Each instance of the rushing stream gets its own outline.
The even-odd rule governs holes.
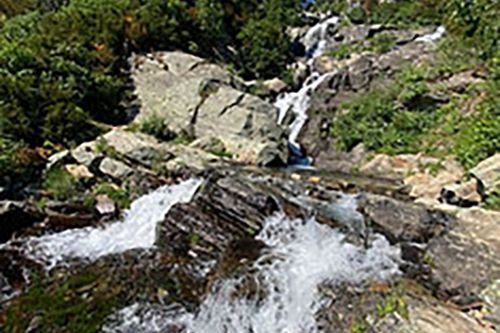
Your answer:
[[[319,310],[328,305],[330,299],[321,294],[318,287],[324,284],[333,286],[343,282],[357,284],[369,281],[383,281],[399,273],[398,265],[400,256],[399,249],[390,245],[382,236],[375,236],[368,248],[357,246],[345,241],[345,236],[328,226],[317,223],[314,219],[304,220],[292,220],[281,214],[269,218],[257,238],[263,241],[269,248],[246,274],[237,278],[224,280],[214,286],[212,292],[204,301],[197,313],[188,313],[178,307],[164,307],[140,304],[134,304],[118,312],[103,329],[107,333],[151,333],[170,332],[203,333],[311,333],[318,332],[316,317]]]
[[[244,274],[216,282],[196,312],[191,313],[176,305],[133,304],[122,309],[108,319],[102,331],[109,333],[308,333],[319,332],[317,321],[318,312],[332,301],[320,291],[322,285],[337,286],[342,283],[357,284],[375,281],[384,281],[399,274],[400,250],[380,235],[372,235],[367,246],[355,245],[346,240],[346,235],[326,225],[319,224],[314,218],[302,220],[289,218],[281,213],[269,217],[257,238],[267,245],[260,258],[249,266]],[[172,206],[178,203],[189,202],[202,183],[200,179],[192,179],[176,185],[162,187],[134,201],[122,221],[109,224],[101,228],[90,227],[16,241],[21,246],[21,250],[27,257],[44,264],[49,270],[68,259],[77,258],[92,261],[106,255],[119,253],[132,249],[148,249],[154,246],[157,223],[162,220]],[[312,71],[298,91],[285,93],[278,97],[275,104],[279,112],[278,121],[282,125],[288,112],[294,112],[295,118],[290,126],[289,143],[299,147],[298,136],[306,121],[311,96],[318,87],[331,73],[322,74]],[[304,37],[306,52],[310,57],[309,68],[313,68],[311,60],[322,55],[326,47],[329,29],[338,27],[338,17],[330,17],[312,27]],[[357,212],[356,200],[346,194],[344,199],[333,205],[339,221],[346,225],[364,225],[362,215]],[[420,37],[420,42],[434,42],[445,32],[441,27],[434,34]],[[2,246],[8,249],[12,244]]]
[[[132,249],[147,249],[153,246],[155,239],[157,223],[161,220],[172,206],[178,203],[190,201],[202,181],[198,179],[192,179],[173,186],[163,186],[152,192],[139,198],[131,204],[131,208],[126,213],[123,221],[113,223],[101,228],[89,227],[81,229],[74,229],[40,237],[36,237],[23,241],[22,250],[25,256],[43,264],[49,269],[69,258],[80,258],[92,261],[103,256],[115,253],[120,253]],[[7,244],[5,248],[11,246]]]

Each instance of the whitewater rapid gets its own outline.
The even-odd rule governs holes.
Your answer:
[[[139,198],[132,203],[130,209],[126,212],[123,220],[106,225],[102,228],[94,227],[67,230],[63,232],[37,237],[33,237],[23,240],[17,240],[15,244],[22,244],[20,250],[26,257],[43,264],[49,270],[58,264],[72,258],[79,258],[93,261],[103,256],[127,251],[133,249],[148,249],[154,246],[156,235],[156,224],[161,221],[172,206],[178,203],[189,202],[201,183],[202,179],[191,179],[176,185],[161,187]],[[7,249],[12,246],[8,243],[2,247]]]
[[[393,246],[381,235],[374,235],[367,248],[347,242],[344,234],[328,226],[320,224],[313,219],[291,219],[282,214],[277,214],[267,219],[264,227],[257,237],[269,247],[245,275],[217,282],[196,313],[189,313],[179,306],[172,305],[166,306],[135,303],[121,310],[111,317],[102,330],[106,333],[152,333],[171,332],[198,333],[318,333],[317,316],[319,311],[330,304],[331,300],[320,292],[320,285],[337,286],[342,283],[356,285],[376,281],[385,281],[399,275],[400,251],[398,247]],[[252,280],[253,289],[238,296],[249,284]]]

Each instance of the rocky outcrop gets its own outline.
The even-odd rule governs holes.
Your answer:
[[[136,119],[137,123],[154,116],[165,119],[170,129],[180,135],[186,135],[196,138],[214,137],[222,141],[228,150],[238,161],[256,164],[261,151],[272,146],[276,150],[286,150],[286,145],[283,145],[283,131],[276,124],[277,112],[272,105],[239,89],[242,85],[241,80],[233,76],[224,68],[197,57],[179,52],[162,52],[147,56],[138,56],[133,59],[134,66],[133,75],[137,95],[141,103],[141,109]]]
[[[500,192],[500,153],[498,153],[483,161],[471,170],[471,174],[479,181],[481,191],[484,196],[488,196],[494,194],[494,193],[499,194]]]
[[[433,270],[429,281],[436,286],[440,296],[453,300],[457,303],[465,306],[478,301],[483,290],[500,278],[500,223],[500,213],[477,208],[465,209],[460,209],[443,206],[437,206],[441,209],[451,210],[456,216],[456,221],[447,233],[430,240],[427,250],[428,261]]]

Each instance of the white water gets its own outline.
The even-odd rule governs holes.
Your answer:
[[[439,26],[435,31],[429,34],[419,37],[415,39],[416,42],[433,43],[437,41],[443,37],[446,31],[445,27],[443,26]]]
[[[314,71],[306,80],[302,86],[298,91],[281,94],[276,100],[275,105],[278,110],[278,124],[282,124],[288,112],[293,112],[295,116],[293,123],[289,126],[289,142],[299,147],[297,139],[303,126],[304,126],[308,118],[307,114],[310,104],[311,95],[328,76],[328,74],[320,74]],[[327,45],[327,38],[329,29],[333,26],[337,26],[339,19],[338,17],[330,17],[312,27],[306,34],[303,41],[306,49],[306,54],[311,54],[312,59],[319,56],[324,52]],[[311,68],[311,61],[309,65]]]
[[[155,231],[157,223],[162,220],[170,208],[177,203],[190,201],[202,181],[198,179],[192,179],[173,186],[164,186],[134,201],[126,213],[123,221],[110,224],[102,228],[89,227],[81,229],[75,229],[40,237],[29,238],[23,244],[23,251],[27,257],[45,264],[49,270],[57,264],[69,258],[85,258],[91,260],[95,260],[100,257],[111,254],[138,248],[147,249],[153,247],[155,240]]]
[[[313,219],[307,220],[292,220],[282,215],[277,215],[268,219],[264,228],[257,238],[265,242],[270,248],[253,266],[245,277],[255,282],[256,293],[246,293],[244,297],[237,297],[235,292],[244,290],[243,278],[225,280],[215,286],[196,314],[141,304],[135,304],[120,311],[112,320],[115,324],[110,324],[104,328],[104,332],[123,333],[152,333],[169,332],[204,333],[318,333],[316,317],[319,310],[328,305],[329,299],[318,291],[318,287],[323,284],[335,285],[344,282],[355,284],[373,281],[384,281],[399,273],[398,265],[400,256],[399,249],[390,245],[382,236],[376,236],[367,249],[346,242],[344,235],[329,227],[318,223]]]

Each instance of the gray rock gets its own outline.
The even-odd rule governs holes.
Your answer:
[[[125,178],[132,174],[134,170],[124,163],[120,161],[107,157],[105,157],[101,162],[99,166],[99,170],[104,174],[113,178],[120,180]]]
[[[98,158],[102,156],[98,151],[97,153],[96,145],[97,145],[95,141],[91,142],[84,143],[79,146],[73,150],[71,152],[72,157],[80,164],[90,167]]]
[[[135,121],[140,122],[154,115],[164,118],[171,129],[177,133],[189,133],[197,139],[208,137],[215,137],[222,141],[227,148],[238,161],[255,163],[260,151],[266,147],[268,139],[267,133],[280,127],[275,122],[277,112],[273,105],[257,97],[246,93],[238,89],[240,79],[232,75],[222,67],[208,62],[200,58],[178,52],[154,53],[153,59],[140,57],[135,61],[141,64],[132,72],[137,92],[143,106]]]
[[[478,192],[478,183],[476,179],[472,179],[469,181],[464,183],[452,184],[446,186],[442,189],[441,194],[440,200],[449,204],[456,205],[462,207],[469,207],[477,205],[483,200]]]
[[[456,215],[456,221],[448,232],[431,240],[428,245],[427,254],[432,270],[430,283],[437,287],[439,295],[452,300],[459,304],[466,305],[479,299],[481,292],[500,277],[500,213],[478,208],[465,209],[448,207],[441,205],[438,209],[448,210]]]
[[[484,196],[488,196],[494,193],[500,193],[500,153],[498,153],[481,162],[469,172],[479,181],[479,183],[481,192]]]

